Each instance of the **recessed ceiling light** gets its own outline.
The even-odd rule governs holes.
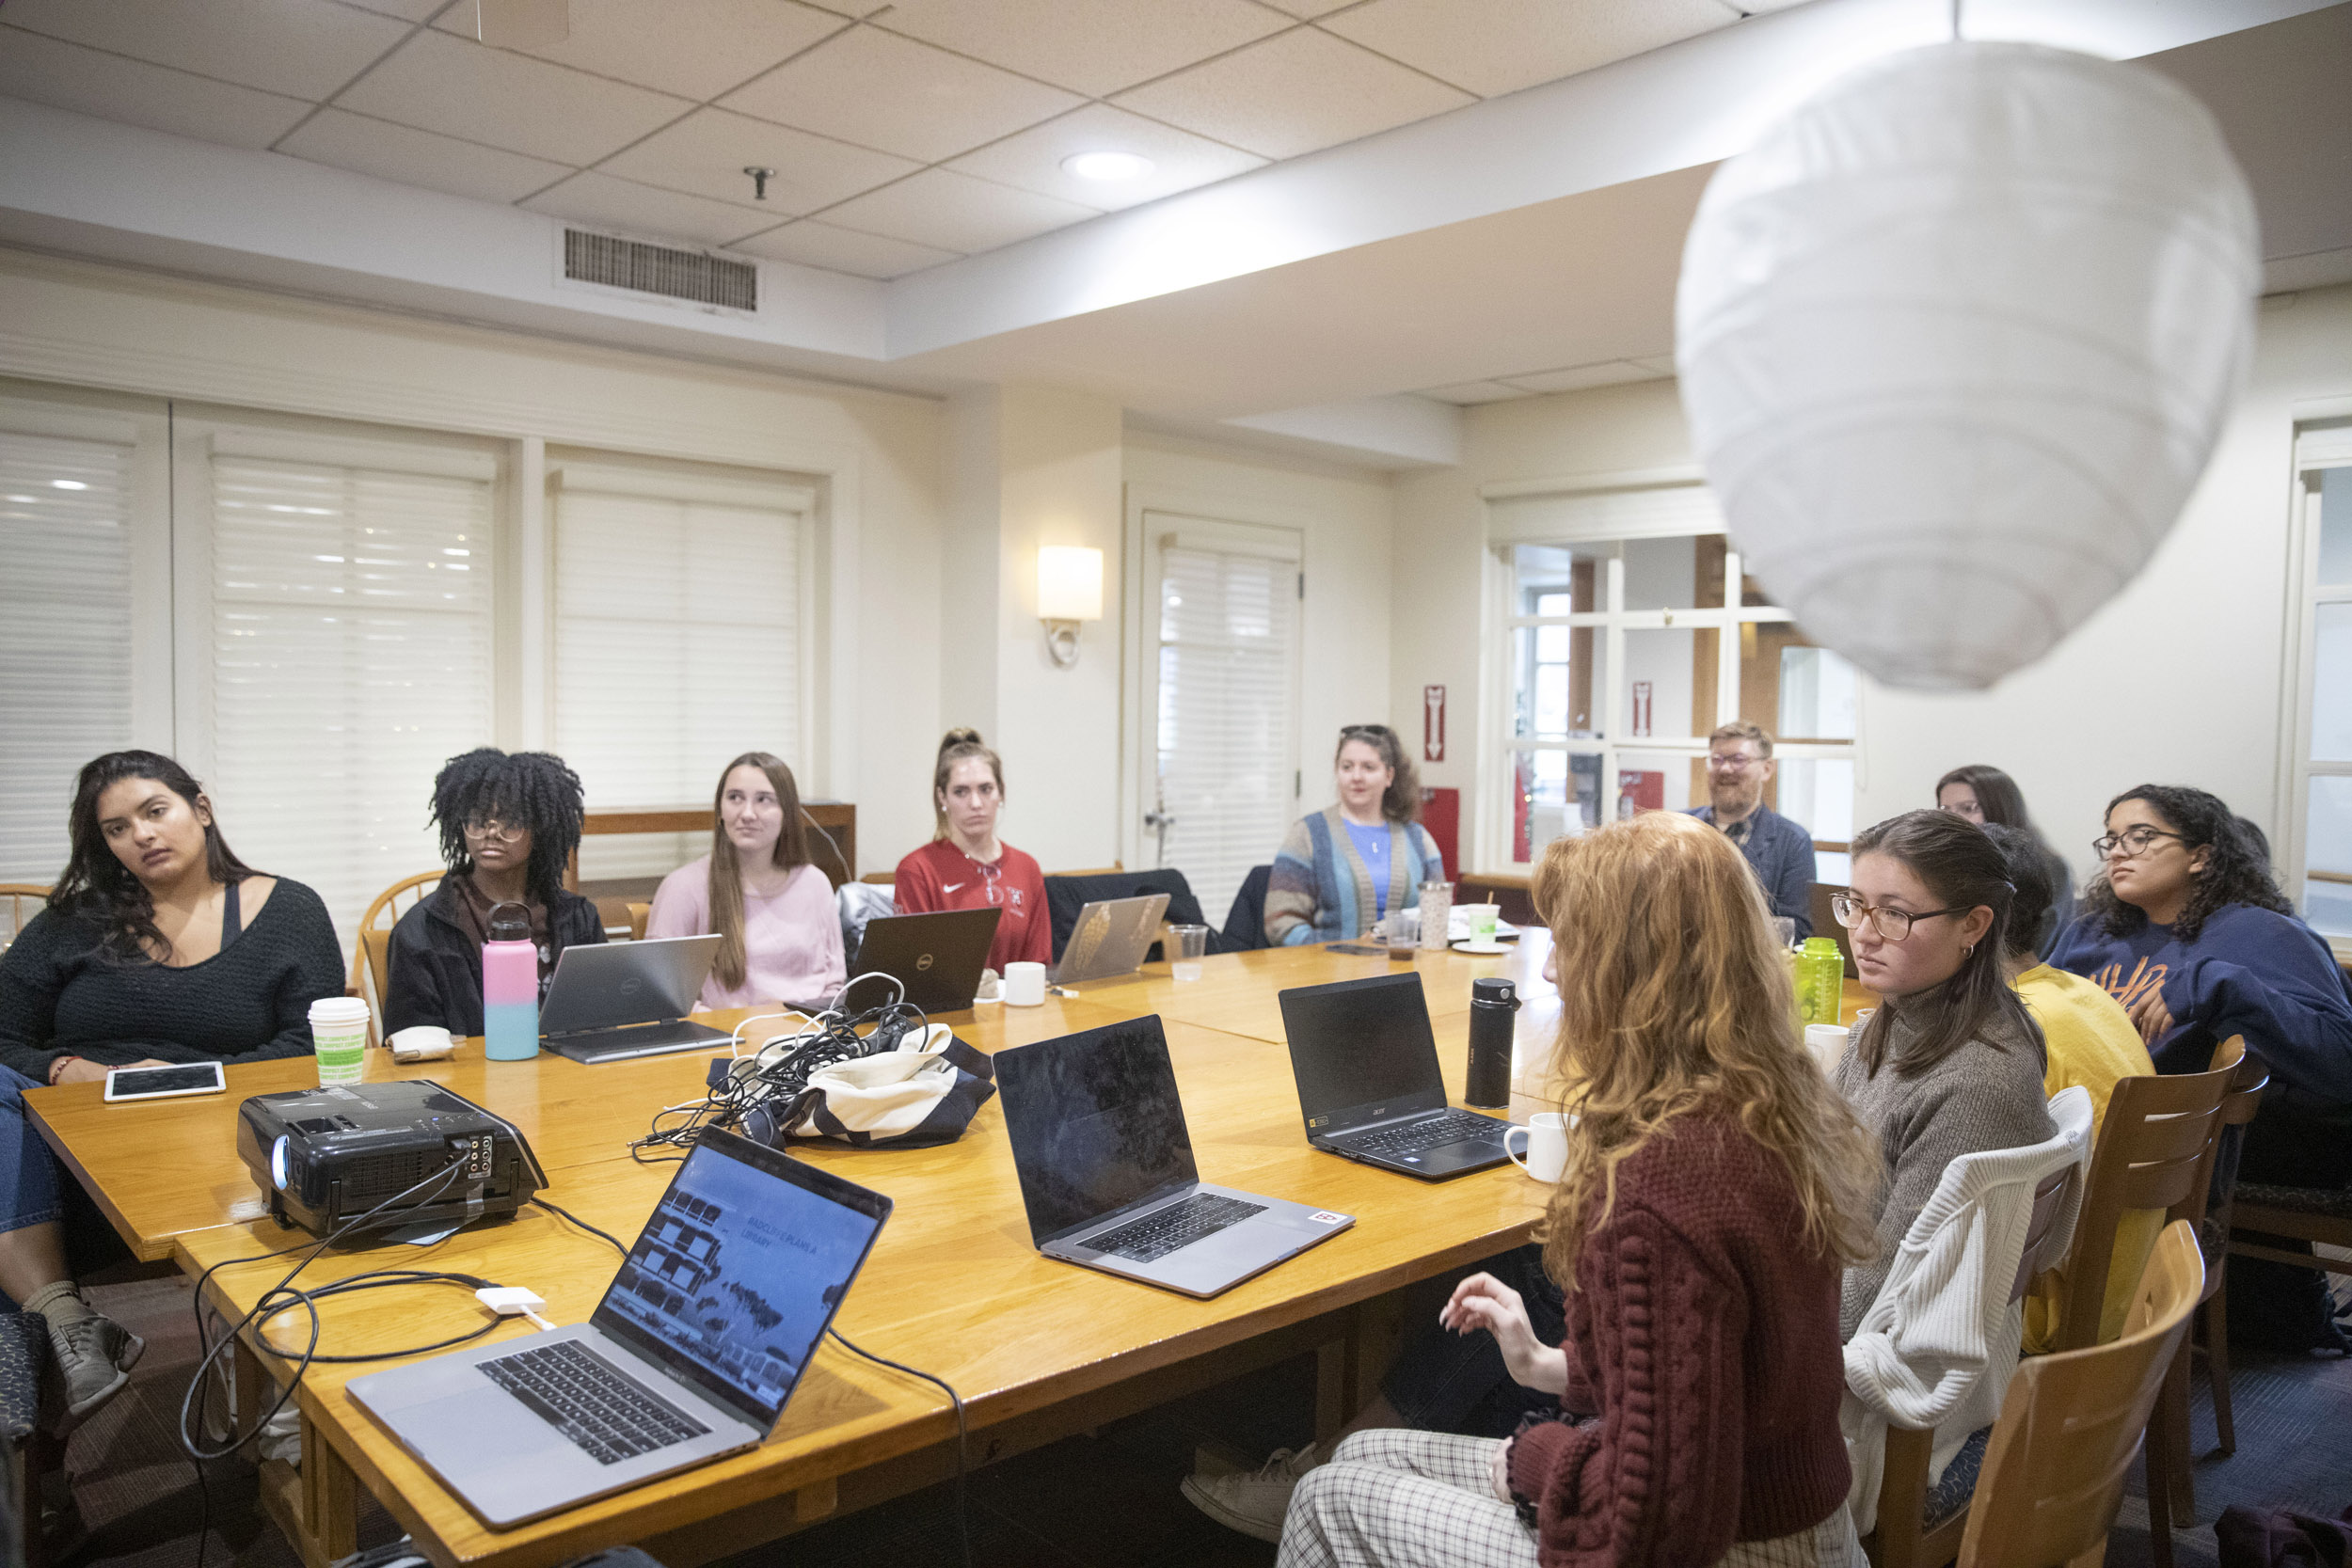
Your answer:
[[[1151,159],[1130,152],[1099,150],[1077,153],[1062,161],[1061,167],[1070,174],[1088,181],[1108,182],[1135,179],[1150,171],[1153,166]]]

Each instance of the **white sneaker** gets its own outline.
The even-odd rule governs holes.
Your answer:
[[[1226,1527],[1264,1542],[1279,1542],[1292,1493],[1304,1474],[1326,1461],[1315,1444],[1296,1449],[1278,1449],[1257,1471],[1208,1476],[1197,1474],[1185,1477],[1180,1484],[1184,1496],[1204,1513]]]

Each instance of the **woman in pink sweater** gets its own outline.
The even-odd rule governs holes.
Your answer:
[[[751,752],[727,765],[715,796],[712,852],[666,876],[656,894],[646,931],[651,939],[717,932],[723,939],[699,999],[701,1007],[713,1009],[825,999],[846,981],[843,945],[831,883],[809,860],[803,814],[792,773],[780,757]]]
[[[1550,846],[1534,879],[1534,903],[1552,927],[1562,1018],[1554,1069],[1578,1124],[1546,1221],[1545,1270],[1566,1287],[1566,1336],[1557,1348],[1537,1339],[1518,1293],[1486,1274],[1464,1280],[1439,1317],[1454,1332],[1492,1332],[1516,1380],[1559,1396],[1565,1418],[1531,1423],[1507,1441],[1393,1429],[1359,1432],[1297,1483],[1285,1521],[1279,1561],[1286,1568],[1487,1568],[1540,1564],[1851,1568],[1863,1560],[1845,1507],[1851,1478],[1837,1417],[1843,1383],[1838,1314],[1841,1266],[1867,1253],[1878,1158],[1865,1132],[1800,1048],[1787,975],[1760,894],[1737,847],[1696,819],[1661,811]]]

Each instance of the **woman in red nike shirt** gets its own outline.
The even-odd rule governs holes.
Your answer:
[[[950,730],[941,743],[934,776],[935,840],[902,858],[895,873],[894,902],[898,913],[988,908],[1002,910],[986,963],[1001,975],[1009,961],[1052,962],[1052,932],[1041,872],[1035,858],[998,840],[995,827],[1005,796],[1000,759],[971,728]]]

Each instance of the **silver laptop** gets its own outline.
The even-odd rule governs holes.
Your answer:
[[[504,1528],[758,1444],[771,1431],[892,1208],[890,1199],[748,1140],[707,1131],[685,1160],[588,1323],[487,1345],[362,1376],[346,1385],[350,1396],[492,1528]]]
[[[1052,978],[1058,985],[1124,976],[1139,969],[1152,943],[1158,939],[1169,895],[1154,894],[1126,898],[1088,902],[1080,911]]]
[[[1213,1296],[1353,1225],[1355,1216],[1200,1181],[1160,1019],[1153,1015],[995,1053],[994,1060],[1011,1148],[1035,1245],[1047,1256],[1204,1298]]]
[[[558,1053],[588,1064],[691,1050],[732,1039],[729,1032],[685,1021],[697,1001],[721,941],[716,933],[675,938],[569,946],[562,951],[539,1013],[544,1047]]]

